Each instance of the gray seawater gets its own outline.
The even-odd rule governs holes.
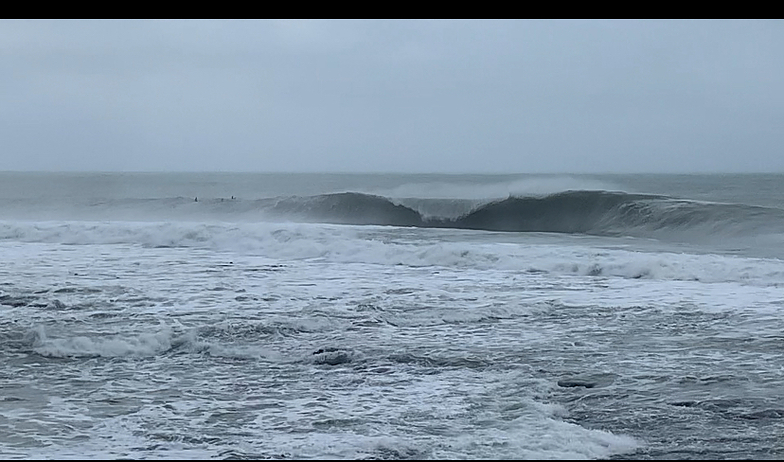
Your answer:
[[[459,459],[782,459],[784,452],[784,175],[357,175],[194,173],[140,174],[7,172],[0,176],[0,456],[5,459],[134,458]]]

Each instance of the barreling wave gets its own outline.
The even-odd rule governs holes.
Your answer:
[[[359,193],[345,193],[281,199],[265,209],[279,216],[329,223],[404,226],[464,229],[511,232],[545,232],[610,236],[625,235],[644,237],[687,232],[717,235],[744,235],[758,233],[780,233],[784,231],[784,209],[738,204],[712,203],[684,200],[658,195],[639,194],[611,191],[590,191],[580,190],[563,192],[544,196],[514,197],[476,204],[465,201],[464,208],[472,207],[458,216],[439,216],[433,209],[459,209],[454,200],[430,200],[428,204],[431,210],[425,211],[418,207],[423,199],[395,199]]]
[[[623,207],[636,203],[664,199],[658,196],[635,195],[619,192],[597,191],[569,191],[541,197],[513,197],[485,204],[465,215],[454,220],[442,220],[437,223],[448,226],[452,224],[459,228],[475,229],[496,231],[573,233],[602,234],[623,218]]]

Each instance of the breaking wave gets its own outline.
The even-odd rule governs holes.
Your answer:
[[[531,232],[574,233],[609,236],[630,235],[641,237],[653,237],[665,232],[693,232],[713,234],[742,235],[749,233],[781,233],[784,229],[784,210],[768,207],[691,201],[656,195],[630,194],[625,192],[580,190],[562,192],[543,196],[513,197],[482,203],[452,199],[397,199],[352,192],[308,197],[293,197],[277,201],[266,210],[279,217],[331,223],[447,228],[515,232]],[[457,216],[453,215],[461,206],[467,210]],[[439,208],[453,213],[435,213]],[[424,203],[430,211],[423,210]]]

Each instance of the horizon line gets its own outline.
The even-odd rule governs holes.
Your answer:
[[[540,175],[544,176],[563,175],[759,175],[764,174],[775,175],[784,174],[784,171],[726,171],[722,170],[710,171],[629,171],[620,172],[606,171],[587,172],[573,171],[507,172],[455,172],[421,171],[412,172],[400,171],[301,171],[289,170],[272,171],[258,170],[30,170],[12,169],[10,170],[0,170],[0,174],[16,173],[27,174],[228,174],[297,175],[426,175],[465,176],[470,175],[491,176]]]

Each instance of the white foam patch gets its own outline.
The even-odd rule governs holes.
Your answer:
[[[148,247],[180,247],[249,254],[282,260],[299,260],[316,259],[338,263],[366,263],[386,265],[427,266],[511,270],[592,276],[663,280],[682,280],[704,282],[734,282],[757,285],[784,285],[784,261],[777,259],[753,258],[730,255],[634,251],[618,248],[599,248],[595,245],[583,245],[580,239],[561,235],[549,238],[551,242],[558,239],[559,245],[549,244],[546,236],[510,234],[505,238],[501,234],[481,232],[364,226],[351,226],[287,223],[259,223],[249,224],[207,223],[72,222],[26,223],[0,223],[0,240],[11,241],[55,243],[73,245],[108,244],[127,244]]]
[[[32,332],[34,338],[33,341],[32,350],[43,356],[64,358],[73,357],[112,357],[135,356],[155,356],[172,348],[173,336],[171,330],[164,330],[156,333],[144,334],[132,337],[123,337],[117,336],[106,338],[100,338],[84,336],[61,338],[49,338],[44,329],[39,327]]]

